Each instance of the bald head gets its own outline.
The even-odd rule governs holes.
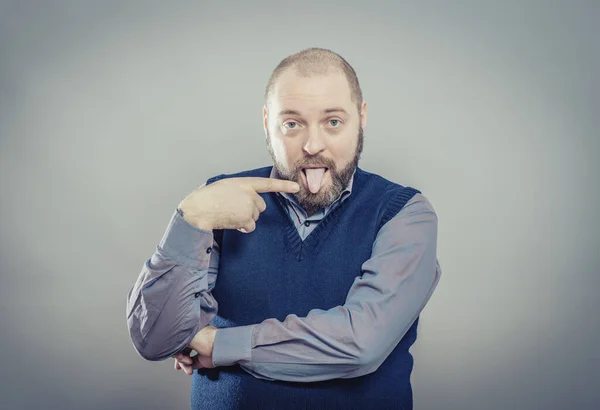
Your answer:
[[[363,100],[362,93],[355,71],[345,59],[333,51],[321,48],[310,48],[298,52],[283,59],[274,70],[270,77],[265,90],[265,105],[268,105],[269,100],[274,91],[275,86],[279,77],[287,70],[292,69],[299,75],[303,77],[309,77],[315,75],[325,75],[334,71],[338,71],[344,74],[350,87],[352,100],[356,103],[357,108],[359,111]]]

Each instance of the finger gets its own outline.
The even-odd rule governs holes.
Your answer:
[[[250,220],[240,228],[236,229],[239,231],[243,233],[249,233],[255,230],[256,226],[256,224],[254,220]]]
[[[255,222],[259,219],[260,213],[260,212],[257,207],[254,207],[253,212],[253,219]]]
[[[187,364],[192,364],[192,360],[190,356],[185,354],[179,353],[174,356],[177,361]]]
[[[244,182],[258,193],[273,192],[278,192],[295,193],[299,191],[300,187],[296,182],[291,181],[272,178],[248,177],[243,178]]]
[[[181,358],[178,358],[178,361],[182,362],[182,363],[190,365],[192,364],[192,360],[190,356],[183,355]]]
[[[192,367],[184,364],[180,364],[182,368],[187,375],[192,375],[193,371]]]
[[[193,349],[189,347],[187,347],[180,351],[180,352],[175,354],[173,357],[189,357],[193,351]]]
[[[247,224],[242,227],[245,231],[247,233],[253,232],[256,228],[256,222],[253,220],[251,220],[247,222]]]
[[[181,368],[178,361],[177,360],[176,358],[175,361],[174,366],[175,370],[181,370]]]
[[[262,197],[260,195],[256,194],[253,197],[254,202],[257,208],[260,213],[264,212],[266,209],[267,208],[266,203]]]
[[[201,362],[200,359],[200,355],[196,355],[195,357],[194,355],[194,361],[191,367],[193,368],[191,369],[203,369],[204,367]]]

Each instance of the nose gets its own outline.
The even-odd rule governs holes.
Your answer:
[[[303,148],[308,155],[313,156],[318,154],[325,150],[325,144],[322,137],[319,129],[309,128],[308,131],[308,138]]]

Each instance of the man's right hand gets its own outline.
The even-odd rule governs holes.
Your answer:
[[[221,229],[237,229],[246,233],[254,231],[259,216],[266,208],[266,202],[260,197],[259,193],[276,192],[297,193],[300,188],[296,182],[271,178],[249,177],[223,179],[208,185],[204,185],[195,190],[182,200],[179,206],[186,221],[200,229],[206,230]]]

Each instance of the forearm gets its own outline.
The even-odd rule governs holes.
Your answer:
[[[310,311],[306,317],[291,315],[281,322],[271,318],[255,326],[218,330],[213,359],[217,366],[228,361],[235,361],[250,373],[259,378],[300,382],[310,382],[340,378],[358,377],[375,371],[407,332],[431,296],[440,277],[434,262],[431,273],[416,280],[412,280],[404,288],[401,296],[394,298],[389,307],[378,302],[354,298],[345,304],[325,311],[317,309]],[[248,332],[252,333],[250,346],[244,349],[243,342]],[[220,343],[225,340],[234,345],[225,347]],[[404,298],[409,292],[412,296]]]
[[[371,354],[377,350],[376,346],[366,344],[370,337],[368,333],[361,330],[368,329],[368,324],[364,323],[365,316],[356,311],[345,306],[339,306],[328,311],[313,310],[305,317],[290,315],[282,322],[272,319],[267,320],[255,326],[219,329],[215,341],[213,360],[216,366],[238,364],[248,372],[258,378],[299,382],[312,382],[340,378],[354,377],[368,373],[367,369],[371,363]],[[246,340],[251,341],[245,349]],[[248,332],[252,335],[247,340]]]
[[[179,214],[175,212],[164,235],[152,257],[145,263],[135,284],[128,294],[127,307],[127,320],[130,336],[135,348],[142,357],[154,361],[163,360],[184,349],[200,328],[207,325],[216,316],[217,304],[209,290],[210,286],[209,279],[210,254],[205,251],[213,246],[212,233],[199,230],[187,224]]]
[[[418,197],[405,207],[404,212],[391,220],[380,231],[374,245],[373,256],[362,265],[362,276],[356,278],[348,294],[345,304],[325,311],[318,309],[311,310],[305,318],[290,314],[284,321],[269,319],[257,325],[217,330],[212,360],[216,366],[229,365],[237,363],[256,377],[269,379],[304,382],[356,377],[375,371],[407,332],[431,296],[438,283],[441,273],[436,257],[437,219],[429,203]]]

